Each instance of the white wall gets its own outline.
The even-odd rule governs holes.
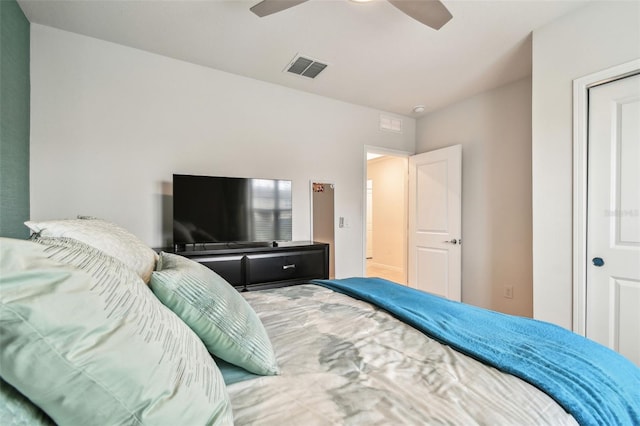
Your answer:
[[[420,153],[456,144],[462,144],[462,298],[463,302],[507,313],[528,316],[532,315],[531,156],[531,78],[525,78],[432,113],[417,122],[416,152]],[[503,298],[504,286],[513,286],[513,299]]]
[[[70,218],[80,214],[98,216],[115,222],[130,230],[151,246],[162,246],[171,241],[171,180],[174,173],[292,179],[293,183],[293,239],[306,241],[310,235],[310,204],[309,181],[313,179],[335,183],[336,216],[345,216],[352,226],[336,229],[336,276],[362,275],[364,254],[362,250],[364,164],[364,145],[414,152],[415,120],[403,116],[403,135],[379,131],[379,111],[268,84],[111,43],[32,23],[31,32],[31,219]]]
[[[617,2],[596,2],[551,23],[533,33],[532,121],[533,223],[534,317],[541,320],[549,321],[570,329],[572,325],[572,80],[640,57],[640,1]]]

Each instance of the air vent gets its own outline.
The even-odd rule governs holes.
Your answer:
[[[328,65],[307,57],[297,55],[288,66],[286,70],[288,72],[310,78],[316,78]]]
[[[400,118],[383,115],[380,115],[380,119],[379,123],[380,127],[380,130],[393,132],[396,133],[402,133],[402,119]]]

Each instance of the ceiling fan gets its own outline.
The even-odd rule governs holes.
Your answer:
[[[393,5],[409,16],[426,25],[434,29],[438,30],[452,18],[451,14],[443,4],[438,0],[387,0]],[[259,17],[262,17],[279,12],[307,1],[308,0],[263,0],[249,9]],[[353,0],[362,2],[367,0]]]

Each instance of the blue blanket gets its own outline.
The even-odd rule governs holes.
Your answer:
[[[314,283],[376,305],[429,336],[487,364],[514,375],[534,385],[552,397],[582,425],[640,425],[640,369],[632,363],[612,350],[558,326],[530,319],[507,315],[452,301],[378,278],[349,278],[340,280],[313,280]]]

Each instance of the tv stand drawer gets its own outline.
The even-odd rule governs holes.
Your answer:
[[[324,254],[323,250],[316,250],[312,251],[304,251],[248,255],[246,260],[247,264],[247,285],[269,282],[312,279],[324,276]]]
[[[215,272],[231,284],[235,286],[239,286],[244,285],[243,263],[244,257],[241,253],[240,255],[207,256],[191,259],[197,261]]]

